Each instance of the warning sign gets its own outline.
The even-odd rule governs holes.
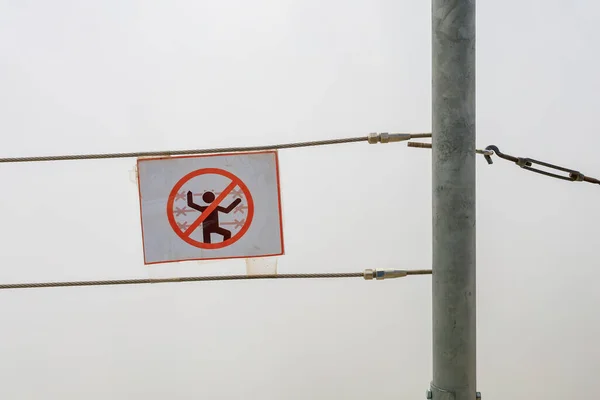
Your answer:
[[[187,157],[151,158],[138,159],[138,172],[144,253],[145,264],[181,261],[283,255],[283,242],[277,152],[225,154]]]

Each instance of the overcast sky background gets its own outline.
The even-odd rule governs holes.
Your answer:
[[[0,131],[3,156],[16,156],[222,147],[356,136],[376,131],[422,132],[431,130],[430,1],[318,1],[314,0],[194,1],[78,1],[0,0]],[[235,282],[0,291],[0,397],[4,400],[43,399],[410,399],[422,399],[431,379],[431,278],[427,276],[380,282],[356,280]],[[565,182],[526,172],[498,158],[493,166],[478,158],[478,387],[486,400],[538,398],[564,400],[582,393],[594,393],[600,369],[599,257],[600,186]],[[507,153],[555,162],[598,178],[600,171],[597,113],[600,107],[598,65],[600,7],[591,1],[478,1],[477,18],[477,147],[495,144]],[[278,260],[278,272],[360,271],[371,267],[427,268],[431,266],[431,151],[406,146],[357,144],[280,151],[281,177],[286,255]],[[1,283],[245,273],[244,260],[143,266],[137,187],[129,178],[136,159],[0,165]]]

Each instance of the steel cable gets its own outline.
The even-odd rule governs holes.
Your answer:
[[[167,283],[202,282],[213,281],[249,280],[272,279],[312,279],[351,278],[365,278],[365,272],[348,272],[346,273],[303,273],[281,274],[247,275],[234,275],[212,276],[164,278],[142,279],[101,280],[89,281],[77,281],[26,283],[0,284],[0,290],[13,289],[42,288],[65,287],[91,286],[127,285],[144,284]],[[422,275],[431,274],[431,270],[409,270],[406,275]]]
[[[41,156],[21,157],[8,157],[0,158],[0,163],[36,162],[49,161],[83,160],[98,159],[133,158],[159,156],[172,156],[202,154],[227,153],[275,150],[328,145],[362,142],[374,143],[372,141],[374,136],[368,136],[352,137],[346,138],[299,142],[258,146],[234,147],[230,147],[207,149],[172,150],[164,151],[131,152],[117,153],[82,154],[70,155]],[[424,138],[431,137],[431,133],[418,133],[414,134],[401,134],[413,138]]]

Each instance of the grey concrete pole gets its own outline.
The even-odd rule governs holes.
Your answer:
[[[432,106],[433,220],[433,274],[432,278],[433,308],[433,376],[429,396],[435,400],[473,400],[477,398],[476,389],[476,241],[475,140],[476,136],[475,95],[475,0],[432,0]]]

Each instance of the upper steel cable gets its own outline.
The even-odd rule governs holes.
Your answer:
[[[101,159],[128,158],[159,156],[168,156],[221,153],[246,152],[296,148],[350,143],[359,142],[367,142],[371,144],[395,142],[403,141],[415,138],[424,138],[431,137],[431,133],[417,133],[413,134],[403,133],[372,133],[367,136],[301,142],[256,146],[218,148],[159,151],[137,152],[89,154],[69,155],[41,156],[23,157],[10,157],[0,158],[0,163],[34,162]]]

